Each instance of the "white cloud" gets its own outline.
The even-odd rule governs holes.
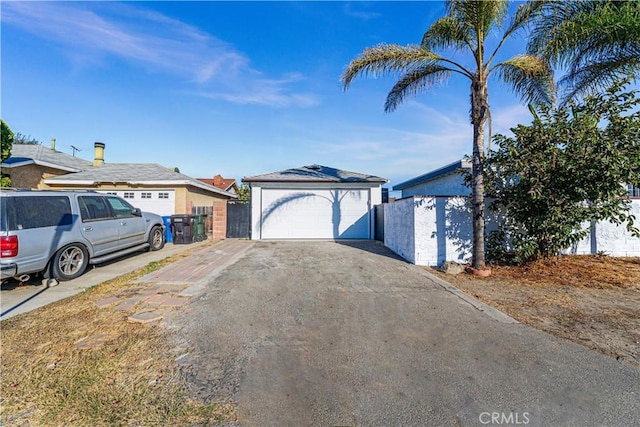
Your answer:
[[[505,134],[511,134],[510,129],[515,127],[519,124],[530,124],[532,120],[532,114],[526,106],[519,104],[515,104],[500,108],[492,109],[493,129],[494,134],[500,133]]]
[[[343,10],[346,15],[354,17],[365,21],[377,18],[381,16],[381,14],[376,12],[370,12],[360,9],[356,9],[364,6],[366,9],[366,4],[360,4],[357,2],[348,2],[344,5]]]
[[[302,76],[287,75],[281,78],[264,78],[261,72],[251,67],[249,58],[230,44],[189,25],[155,12],[120,3],[34,2],[3,2],[2,23],[16,26],[46,40],[63,46],[74,63],[96,63],[96,57],[111,55],[139,65],[149,70],[165,72],[179,77],[192,85],[191,94],[243,104],[248,103],[276,106],[310,106],[319,102],[312,95],[296,93],[291,85]]]

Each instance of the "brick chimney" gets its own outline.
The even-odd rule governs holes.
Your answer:
[[[95,151],[94,157],[93,166],[99,166],[103,164],[104,164],[104,152],[105,144],[100,142],[95,142],[94,145],[94,153]]]

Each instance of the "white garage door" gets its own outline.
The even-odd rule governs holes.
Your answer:
[[[297,238],[312,239],[370,239],[369,207],[370,203],[370,189],[341,190],[306,190],[262,189],[262,198],[261,239]]]
[[[103,193],[114,194],[123,198],[135,207],[139,208],[144,212],[149,212],[164,216],[169,216],[175,213],[175,190],[110,190],[108,191],[99,191]]]

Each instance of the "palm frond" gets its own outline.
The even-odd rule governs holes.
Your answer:
[[[446,3],[446,7],[451,17],[465,24],[474,31],[478,39],[478,43],[483,43],[485,39],[493,25],[500,26],[508,11],[508,0],[486,0],[480,1],[458,0],[450,0]]]
[[[519,6],[518,7],[509,25],[504,31],[503,38],[507,38],[512,34],[518,31],[533,22],[542,12],[546,3],[548,3],[548,0],[531,0]]]
[[[547,43],[539,49],[539,53],[553,64],[561,66],[570,66],[577,63],[586,63],[595,60],[602,55],[610,55],[617,51],[633,49],[638,53],[640,49],[640,2],[608,3],[596,9],[582,10],[558,25],[549,32]]]
[[[531,0],[526,3],[519,6],[511,20],[510,25],[506,28],[500,41],[486,62],[486,67],[489,67],[500,50],[502,46],[512,35],[526,26],[536,19],[542,12],[545,4],[548,0]]]
[[[404,46],[392,44],[380,44],[380,45],[366,49],[355,59],[348,64],[346,69],[340,79],[343,83],[343,89],[346,90],[350,85],[354,78],[358,76],[370,76],[375,77],[383,75],[395,75],[407,73],[425,64],[430,64],[441,59],[440,56],[429,50],[419,46]]]
[[[518,55],[510,59],[499,64],[494,68],[502,80],[510,84],[521,98],[525,102],[530,102],[536,105],[543,104],[549,104],[553,102],[555,98],[555,87],[552,70],[547,62],[540,57],[533,55]]]
[[[634,55],[634,56],[622,58],[617,57],[595,63],[586,65],[580,69],[568,74],[558,82],[558,86],[562,91],[561,107],[565,105],[572,99],[578,98],[594,92],[599,88],[606,87],[615,82],[630,76],[636,80],[639,78],[637,71],[640,67],[640,56]]]
[[[554,66],[566,69],[566,74],[559,83],[559,87],[565,89],[564,103],[570,98],[593,92],[621,77],[629,75],[640,77],[640,1],[577,0],[572,2],[551,1],[546,4],[529,41],[528,50],[541,55]]]
[[[564,23],[569,22],[576,13],[579,8],[580,3],[576,1],[572,2],[553,0],[544,3],[540,14],[536,16],[535,28],[531,33],[528,40],[528,52],[538,54],[553,40],[552,34],[556,29]]]
[[[469,29],[460,22],[450,16],[446,16],[439,19],[432,24],[425,33],[422,39],[421,46],[430,50],[454,47],[458,49],[464,48],[465,46],[475,50],[473,37],[469,33]]]
[[[397,82],[389,93],[384,108],[385,112],[389,112],[393,111],[404,101],[407,96],[415,96],[419,93],[431,87],[436,84],[444,82],[452,73],[459,71],[449,67],[434,63],[435,64],[427,64],[411,71],[406,74]]]

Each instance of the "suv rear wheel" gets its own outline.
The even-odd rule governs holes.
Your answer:
[[[54,256],[52,270],[54,278],[63,281],[71,280],[80,276],[86,269],[88,262],[88,253],[85,247],[80,244],[70,244],[60,249]]]

